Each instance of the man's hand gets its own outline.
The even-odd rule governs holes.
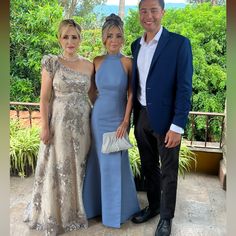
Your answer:
[[[175,132],[171,130],[169,130],[166,135],[165,138],[165,143],[166,143],[165,147],[168,148],[173,148],[180,144],[181,140],[181,134]]]

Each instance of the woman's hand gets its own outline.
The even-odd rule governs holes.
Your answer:
[[[45,145],[50,144],[51,138],[51,136],[49,128],[44,128],[41,130],[40,137],[41,140]]]
[[[123,121],[117,129],[116,133],[116,137],[118,138],[122,138],[125,134],[129,125],[129,123],[125,121]]]

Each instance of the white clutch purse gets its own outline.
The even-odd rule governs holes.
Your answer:
[[[121,138],[116,138],[116,132],[108,132],[103,134],[103,139],[102,148],[101,152],[107,154],[107,153],[118,152],[124,150],[126,150],[132,147],[132,145],[129,140],[129,137],[127,131],[126,134]]]

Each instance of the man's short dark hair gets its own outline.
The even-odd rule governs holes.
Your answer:
[[[164,0],[155,0],[158,1],[159,4],[164,11],[165,4]],[[140,0],[139,5],[138,6],[140,10],[141,3],[146,0]]]

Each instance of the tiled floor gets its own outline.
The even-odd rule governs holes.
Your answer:
[[[177,202],[175,216],[172,226],[172,236],[226,236],[226,192],[221,187],[217,176],[211,176],[203,174],[188,174],[184,180],[181,176],[179,179]],[[11,236],[39,236],[44,235],[40,232],[29,230],[26,224],[22,222],[23,212],[27,202],[30,198],[33,182],[33,177],[22,179],[15,177],[11,177],[10,218]],[[149,221],[139,225],[134,224],[130,221],[122,225],[121,229],[114,229],[103,226],[99,218],[94,219],[89,221],[89,228],[65,234],[65,236],[154,236],[154,234],[159,217],[159,215]],[[139,192],[138,195],[141,206],[146,206],[147,201],[145,192]]]

